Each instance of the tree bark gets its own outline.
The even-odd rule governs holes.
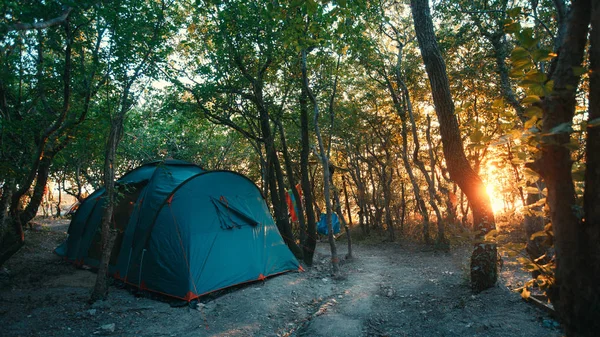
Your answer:
[[[599,19],[600,12],[598,2],[583,1],[573,1],[566,26],[566,33],[561,45],[552,78],[554,85],[552,93],[544,98],[543,103],[541,157],[530,166],[543,177],[547,185],[547,199],[554,236],[556,253],[556,278],[554,287],[548,293],[551,300],[562,319],[568,336],[595,336],[600,329],[600,249],[598,243],[600,236],[600,224],[598,214],[599,161],[598,156],[598,131],[593,128],[587,128],[585,188],[583,211],[579,207],[575,198],[575,190],[571,174],[572,163],[570,150],[565,146],[570,140],[570,133],[556,133],[551,130],[564,123],[571,123],[574,116],[576,103],[576,92],[580,76],[574,72],[572,68],[581,66],[587,41],[588,27],[591,20],[592,25],[590,55],[590,100],[589,112],[590,120],[598,117],[598,93]]]
[[[329,179],[330,181],[329,161],[323,143],[318,123],[319,115],[319,108],[316,99],[309,86],[307,73],[306,60],[306,50],[302,50],[302,75],[305,89],[312,104],[313,104],[314,114],[314,122],[315,132],[318,142],[320,155],[323,167],[324,194],[326,209],[326,220],[328,228],[328,239],[331,251],[332,272],[335,277],[339,272],[339,260],[337,256],[337,250],[335,242],[332,224],[332,212]]]
[[[273,144],[272,162],[272,171],[274,175],[269,186],[273,186],[270,193],[277,193],[277,198],[272,198],[274,205],[276,204],[280,205],[276,209],[277,222],[280,228],[281,234],[289,248],[299,261],[303,259],[303,251],[297,244],[291,226],[289,219],[285,194],[286,192],[284,187],[283,176],[281,165]]]
[[[482,240],[487,233],[495,228],[494,216],[489,197],[486,192],[483,182],[471,167],[465,155],[457,120],[454,111],[454,105],[451,95],[445,64],[436,41],[428,0],[411,0],[411,6],[418,43],[430,82],[434,104],[440,127],[444,155],[451,178],[458,184],[469,200],[473,211],[474,227],[478,240]],[[475,244],[473,253],[471,257],[471,286],[477,292],[491,287],[497,282],[497,252],[495,244],[481,243],[479,242]]]
[[[104,166],[104,176],[105,196],[106,200],[101,225],[101,239],[102,255],[95,284],[90,298],[90,302],[107,299],[108,294],[108,267],[110,259],[117,233],[115,229],[111,227],[111,223],[117,195],[115,188],[115,175],[116,153],[123,131],[124,113],[120,112],[111,122],[110,132],[107,141]]]
[[[335,204],[335,211],[337,212],[341,225],[343,225],[347,236],[347,243],[348,251],[345,259],[353,259],[352,250],[352,240],[349,226],[345,219],[343,215],[342,207],[337,189],[333,181],[333,175],[330,175],[330,180],[333,191],[334,198]]]
[[[291,159],[289,155],[283,125],[279,119],[274,121],[277,125],[279,131],[281,144],[288,181],[292,193],[296,202],[296,206],[297,214],[300,230],[300,241],[302,245],[306,240],[306,225],[303,205],[302,207],[301,197],[296,188],[296,181],[294,175],[292,163]]]
[[[445,237],[445,230],[442,216],[436,201],[438,199],[435,190],[433,179],[429,175],[425,167],[425,164],[419,159],[420,143],[418,138],[417,129],[409,94],[407,88],[403,85],[404,96],[411,125],[414,146],[413,157],[413,161],[418,167],[425,179],[428,186],[429,203],[437,217],[437,222],[438,234],[436,240],[436,247],[442,250],[449,250],[449,242]],[[434,161],[433,156],[429,161]],[[434,172],[432,169],[432,176]]]
[[[344,193],[346,210],[347,212],[349,221],[348,222],[351,227],[353,224],[352,216],[351,214],[350,203],[348,194],[347,189],[346,179],[345,175],[342,175],[342,179],[343,189]]]
[[[312,266],[315,247],[316,247],[316,225],[315,212],[313,206],[313,196],[309,173],[309,156],[310,152],[309,129],[308,109],[307,102],[308,96],[303,85],[301,96],[299,100],[300,104],[301,134],[301,154],[300,159],[301,179],[301,183],[304,199],[304,204],[306,211],[306,239],[303,245],[304,262],[309,266]]]

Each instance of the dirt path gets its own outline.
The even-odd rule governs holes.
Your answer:
[[[510,292],[505,286],[499,286],[474,296],[466,285],[466,250],[448,254],[439,254],[421,251],[419,247],[388,244],[382,247],[361,247],[357,249],[359,258],[345,266],[349,281],[340,284],[335,291],[344,293],[326,313],[313,319],[298,331],[298,336],[560,336],[561,332],[552,327],[554,322],[536,309],[523,302],[517,294]]]
[[[466,285],[466,251],[458,249],[451,254],[439,254],[424,251],[418,246],[402,244],[355,245],[356,260],[344,261],[341,267],[345,275],[344,279],[334,280],[329,276],[329,259],[327,245],[319,244],[316,255],[316,266],[305,273],[290,273],[235,289],[204,299],[198,310],[187,306],[176,308],[167,303],[144,297],[136,297],[128,290],[112,287],[109,300],[89,306],[86,302],[96,274],[86,270],[78,270],[64,263],[51,253],[53,246],[64,238],[64,234],[41,230],[28,233],[29,243],[7,265],[8,271],[0,272],[0,319],[3,336],[78,336],[101,335],[128,336],[560,336],[561,332],[546,315],[521,300],[518,294],[510,292],[502,285],[474,296]],[[345,253],[340,241],[341,257]]]

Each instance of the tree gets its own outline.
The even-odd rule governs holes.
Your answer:
[[[112,39],[109,50],[118,61],[112,65],[110,74],[111,90],[106,103],[106,111],[110,117],[110,130],[106,142],[103,171],[106,202],[101,224],[101,240],[102,254],[95,285],[90,298],[92,302],[106,298],[108,294],[107,274],[108,267],[117,233],[116,228],[110,228],[113,222],[113,210],[120,196],[116,185],[115,170],[117,162],[117,150],[123,135],[124,122],[126,115],[134,105],[136,93],[134,87],[140,79],[151,74],[150,68],[165,58],[166,54],[164,39],[173,31],[173,27],[168,24],[167,12],[174,3],[167,1],[153,2],[155,1],[134,0],[130,3],[122,4],[116,11],[107,13],[105,20]]]
[[[3,166],[0,175],[2,190],[0,217],[0,228],[3,250],[0,257],[0,265],[24,244],[23,225],[27,224],[36,214],[41,203],[53,160],[72,140],[71,134],[83,123],[92,107],[91,102],[104,82],[100,72],[104,65],[100,59],[100,43],[105,35],[102,27],[95,24],[98,13],[96,8],[90,5],[92,1],[82,1],[75,6],[64,8],[55,2],[41,4],[37,6],[22,6],[15,2],[3,7],[2,28],[6,33],[1,37],[0,58],[2,75],[0,79],[0,103],[2,134],[0,158]]]
[[[461,189],[467,196],[473,211],[473,220],[479,242],[476,242],[471,259],[471,284],[474,290],[479,291],[492,287],[497,279],[497,254],[495,244],[481,242],[486,234],[495,229],[494,216],[489,197],[486,193],[482,180],[471,167],[465,155],[457,121],[454,111],[454,105],[451,95],[445,64],[437,44],[430,11],[427,0],[411,0],[411,6],[417,38],[430,83],[436,112],[440,125],[444,156],[451,179],[457,183]]]
[[[596,125],[600,116],[598,100],[595,94],[600,90],[598,68],[600,39],[599,28],[600,7],[597,1],[573,1],[566,24],[566,33],[561,41],[551,78],[552,91],[542,99],[541,157],[530,165],[546,181],[548,192],[547,199],[554,236],[556,252],[556,283],[548,295],[562,318],[569,336],[594,336],[600,328],[600,248],[600,213],[598,209],[598,189],[600,181],[600,151],[598,151],[598,138],[600,134]],[[576,94],[581,72],[577,71],[582,64],[590,22],[592,26],[590,37],[590,82],[589,121],[587,130],[585,184],[583,208],[577,203],[572,173],[571,151],[567,145],[570,141],[571,131],[562,127],[572,124],[577,102]]]

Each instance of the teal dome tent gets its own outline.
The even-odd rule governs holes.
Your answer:
[[[287,271],[300,269],[299,263],[284,243],[272,218],[262,194],[255,184],[243,175],[228,171],[206,171],[193,164],[176,160],[167,160],[149,163],[131,171],[117,181],[121,195],[115,209],[112,224],[118,233],[109,266],[109,273],[114,277],[139,288],[190,301],[202,295],[237,284],[258,280]],[[57,254],[76,264],[97,267],[101,256],[100,241],[100,226],[105,200],[105,191],[102,187],[89,196],[80,206],[70,224],[67,240],[55,250]]]

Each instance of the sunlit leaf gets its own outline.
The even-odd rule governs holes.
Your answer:
[[[494,100],[492,106],[495,108],[503,108],[504,106],[504,100],[501,98]]]
[[[511,53],[511,59],[514,61],[526,59],[530,58],[529,57],[529,53],[525,48],[521,47],[515,47]]]
[[[585,164],[579,164],[581,165],[574,166],[574,168],[572,172],[572,176],[573,180],[577,182],[581,182],[585,181],[585,176],[586,168]]]
[[[590,120],[587,123],[587,127],[590,128],[596,127],[600,126],[600,118],[594,118],[596,119]]]
[[[497,235],[498,235],[498,231],[496,230],[492,230],[486,234],[484,238],[485,241],[490,241],[494,240]]]
[[[526,86],[533,84],[541,84],[545,83],[547,78],[546,74],[543,73],[536,70],[527,73],[525,77],[521,83],[521,85]]]
[[[541,191],[536,187],[530,186],[528,186],[524,188],[523,191],[528,194],[539,194]]]
[[[475,130],[470,136],[470,138],[471,142],[475,144],[479,144],[481,142],[483,135],[483,133],[479,130]]]
[[[541,62],[548,61],[555,57],[556,54],[550,52],[550,51],[543,49],[536,49],[531,53],[533,58],[534,62]]]
[[[530,291],[527,290],[527,288],[523,288],[521,292],[521,297],[526,300],[528,300],[531,294]]]
[[[524,127],[525,129],[529,129],[534,126],[535,126],[538,120],[538,117],[534,116],[532,117],[524,123]]]
[[[540,97],[536,95],[529,95],[522,100],[522,104],[532,104],[537,103],[541,101]]]
[[[546,231],[543,231],[543,230],[532,234],[530,237],[531,242],[532,241],[536,239],[538,237],[546,237],[547,235]]]
[[[512,64],[515,69],[517,69],[521,70],[527,67],[529,67],[533,66],[533,64],[529,58],[520,58],[522,59],[517,59],[513,60]]]

